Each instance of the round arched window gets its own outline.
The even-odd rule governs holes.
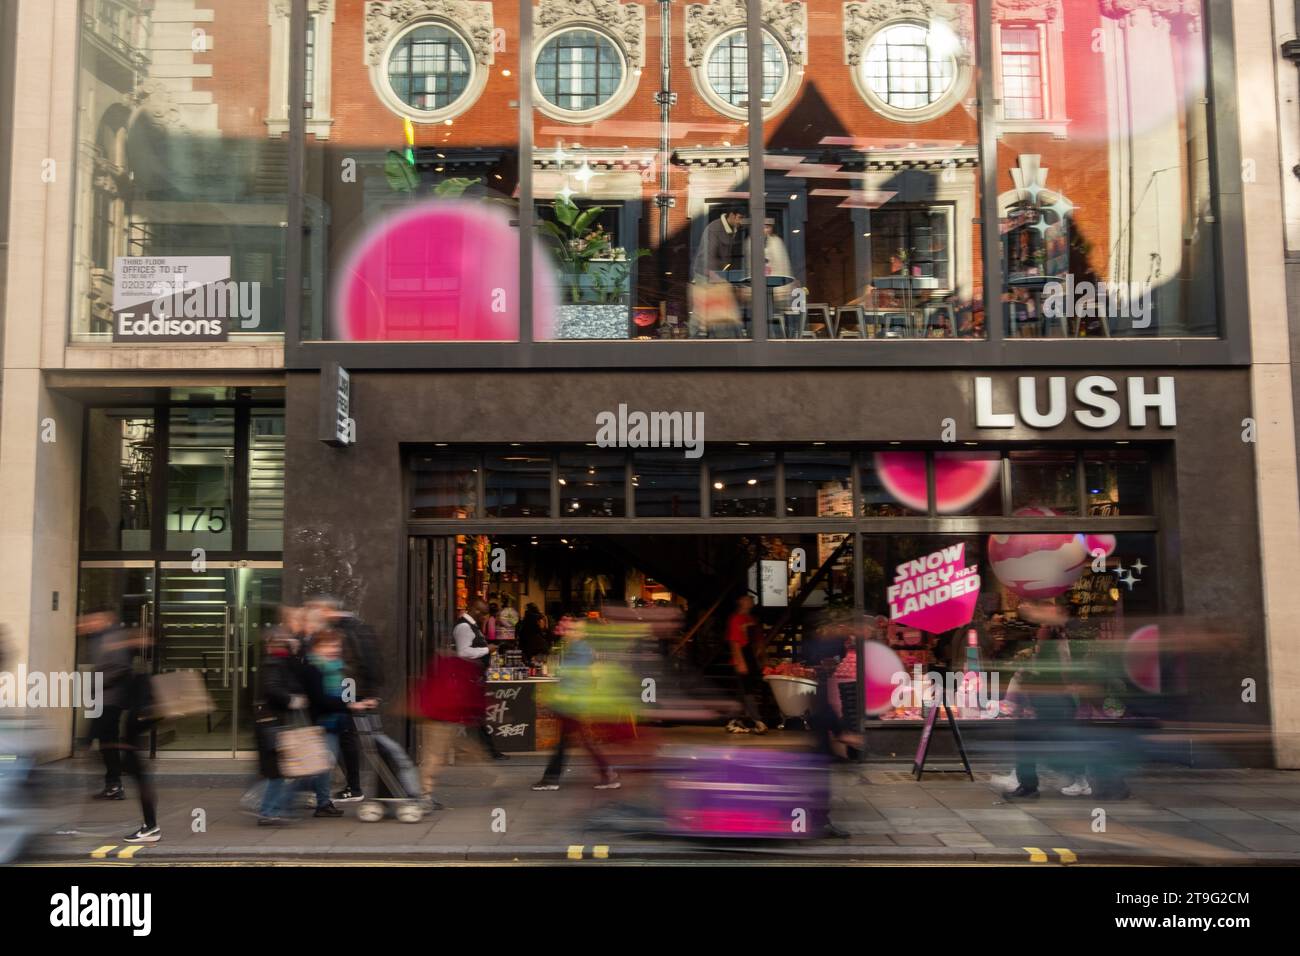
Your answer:
[[[575,113],[581,113],[598,110],[610,103],[623,87],[627,73],[627,66],[622,54],[614,42],[604,34],[593,30],[576,28],[559,31],[544,41],[538,53],[535,70],[537,90],[546,103],[555,109]]]
[[[740,27],[723,35],[714,45],[707,56],[706,75],[709,90],[726,105],[737,108],[744,108],[748,95],[748,64],[746,31]],[[762,98],[767,105],[777,99],[788,78],[789,70],[785,54],[780,44],[765,30],[763,40],[763,74]]]
[[[387,81],[394,95],[404,104],[414,110],[431,113],[451,107],[463,96],[470,85],[474,72],[474,59],[467,43],[456,31],[438,24],[424,24],[404,34],[393,47],[387,59]]]
[[[958,75],[957,53],[960,44],[952,31],[942,25],[905,22],[887,25],[873,36],[862,59],[862,79],[871,94],[890,109],[900,111],[927,110],[953,91]]]

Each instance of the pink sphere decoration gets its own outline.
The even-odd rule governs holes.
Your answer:
[[[941,514],[960,512],[980,499],[996,480],[1001,466],[1000,459],[938,453],[935,458],[936,509]],[[928,506],[925,454],[917,452],[879,452],[874,455],[874,464],[882,485],[898,501],[912,510],[925,511]]]
[[[865,713],[869,715],[877,715],[885,713],[893,708],[892,697],[897,685],[893,680],[894,675],[900,672],[906,674],[907,670],[898,654],[885,644],[878,641],[869,640],[864,642],[865,652]]]
[[[1161,679],[1159,649],[1160,632],[1157,625],[1147,625],[1133,632],[1126,640],[1124,651],[1124,662],[1125,670],[1132,683],[1142,690],[1152,694],[1161,692]]]
[[[1084,536],[1077,534],[1034,534],[990,535],[987,544],[987,556],[991,569],[1000,582],[1019,596],[1032,599],[1055,597],[1069,590],[1079,578],[1092,559],[1085,545]],[[1057,516],[1051,508],[1027,507],[1014,512],[1016,516]]]
[[[336,310],[339,338],[358,341],[517,341],[519,336],[519,234],[504,210],[480,202],[432,199],[411,205],[368,230],[350,251],[337,277]],[[556,300],[552,268],[540,248],[534,256],[533,310],[535,315],[553,315]]]

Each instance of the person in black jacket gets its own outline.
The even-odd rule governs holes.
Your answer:
[[[351,694],[353,700],[378,698],[382,690],[383,672],[374,631],[353,613],[344,609],[338,599],[325,595],[318,595],[307,602],[306,607],[310,633],[315,634],[326,628],[338,631],[343,637],[344,673],[352,681]],[[360,781],[360,759],[357,732],[350,715],[345,714],[340,724],[338,737],[345,775],[345,788],[333,797],[335,803],[359,802],[365,798]]]
[[[149,713],[151,705],[150,677],[141,657],[148,640],[136,621],[134,626],[121,625],[115,612],[106,608],[83,614],[78,623],[78,635],[91,640],[95,672],[103,675],[102,713],[93,726],[91,737],[98,740],[106,771],[105,788],[95,796],[101,799],[125,799],[120,777],[124,771],[136,779],[144,824],[123,839],[130,844],[152,844],[162,840],[156,814],[156,794],[147,768],[139,758],[139,751],[144,748],[152,721]]]

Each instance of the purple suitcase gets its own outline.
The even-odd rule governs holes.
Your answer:
[[[674,750],[666,754],[668,770],[665,801],[668,830],[679,835],[718,837],[806,839],[821,836],[829,822],[830,786],[828,763],[821,755],[753,747],[694,747]]]

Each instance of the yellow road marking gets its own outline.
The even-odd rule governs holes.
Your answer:
[[[131,859],[144,847],[139,845],[134,845],[125,848],[118,852],[117,857],[120,859]]]
[[[1068,849],[1054,847],[1052,850],[1058,854],[1062,863],[1069,864],[1078,863],[1077,855]]]
[[[1034,847],[1022,847],[1029,855],[1030,862],[1037,863],[1043,863],[1048,862],[1048,858],[1045,852],[1038,848]]]
[[[568,848],[567,855],[568,859],[573,860],[579,860],[583,859],[584,845],[570,845]]]
[[[605,845],[597,845],[593,847],[593,857],[599,859],[608,859],[609,855],[609,848]]]
[[[90,857],[96,859],[105,859],[111,851],[116,849],[116,845],[105,845],[107,846],[102,846],[90,853]]]

